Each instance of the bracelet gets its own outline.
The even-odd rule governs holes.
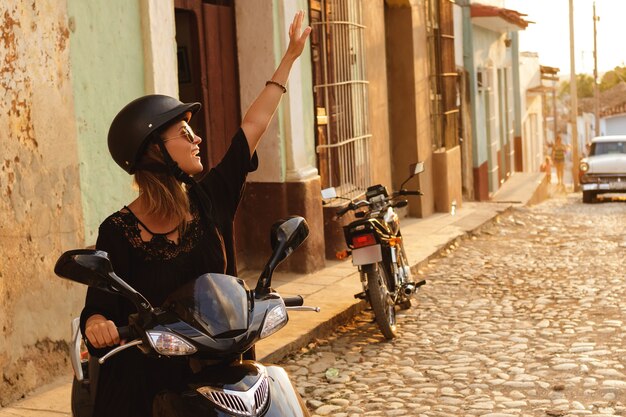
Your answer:
[[[273,80],[268,80],[265,84],[266,86],[271,85],[269,84],[275,85],[282,89],[283,94],[287,92],[287,91],[286,87],[278,82],[277,82]]]

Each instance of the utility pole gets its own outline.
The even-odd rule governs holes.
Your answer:
[[[596,24],[599,20],[599,18],[596,14],[596,3],[594,0],[593,7],[593,29],[594,37],[593,35],[594,53],[594,104],[595,126],[595,136],[600,136],[600,117],[599,112],[600,104],[599,87],[598,64],[597,41],[597,29]]]
[[[570,92],[571,96],[570,103],[570,121],[572,125],[571,129],[572,135],[571,139],[572,149],[572,172],[574,191],[579,191],[579,180],[578,176],[579,172],[579,162],[577,120],[578,111],[577,96],[577,85],[575,65],[575,53],[574,30],[574,13],[573,0],[569,0],[569,14],[570,36]]]

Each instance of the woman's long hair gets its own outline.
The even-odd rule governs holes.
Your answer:
[[[167,218],[173,215],[179,222],[179,237],[182,237],[188,223],[187,218],[190,212],[190,200],[187,185],[177,179],[169,172],[162,153],[157,143],[158,139],[168,127],[185,119],[181,117],[155,132],[138,162],[134,178],[135,184],[147,205],[146,209],[147,213],[155,215],[160,218]],[[205,231],[211,235],[210,245],[207,249],[209,254],[216,264],[226,266],[226,257],[223,237],[219,231],[212,212],[202,201],[195,201],[204,221]],[[204,192],[196,189],[194,193]]]
[[[159,218],[167,218],[171,216],[175,217],[180,225],[179,230],[180,232],[184,231],[187,221],[187,217],[190,211],[189,199],[185,185],[168,173],[165,168],[164,159],[156,143],[150,142],[137,165],[137,170],[135,174],[134,181],[146,204],[146,210],[148,214],[157,216]]]

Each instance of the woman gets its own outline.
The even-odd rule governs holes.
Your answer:
[[[564,188],[563,178],[564,174],[565,156],[566,152],[568,149],[567,145],[563,144],[561,136],[557,135],[554,143],[552,149],[552,159],[554,163],[556,169],[557,179],[557,186],[560,188]]]
[[[247,111],[229,149],[221,162],[198,183],[191,177],[204,169],[198,154],[201,138],[194,134],[188,124],[192,116],[200,107],[199,103],[184,104],[173,98],[160,95],[145,96],[131,102],[118,113],[109,130],[108,144],[113,158],[128,174],[134,174],[140,195],[127,206],[107,218],[100,226],[96,247],[107,252],[117,274],[145,296],[155,306],[162,304],[168,294],[187,281],[207,272],[234,273],[232,223],[248,172],[255,170],[257,163],[255,150],[277,107],[293,63],[301,54],[311,29],[307,27],[301,32],[304,13],[298,11],[289,29],[290,42],[284,56],[272,77]],[[177,384],[188,370],[184,362],[176,360],[156,362],[135,349],[128,349],[110,359],[100,368],[93,416],[151,417],[152,400],[157,392]],[[100,356],[121,342],[116,326],[125,326],[134,308],[125,298],[89,288],[81,318],[81,327],[93,356]]]

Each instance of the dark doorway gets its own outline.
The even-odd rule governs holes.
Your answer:
[[[241,121],[239,98],[234,7],[233,1],[175,0],[176,41],[177,45],[179,97],[184,102],[197,101],[203,103],[203,110],[192,120],[192,128],[204,139],[201,145],[203,164],[207,170],[221,160]]]
[[[205,170],[209,170],[221,160],[241,122],[239,95],[239,81],[237,61],[234,0],[175,0],[175,15],[178,70],[179,98],[184,102],[202,102],[203,108],[192,120],[192,127],[203,139],[201,146],[201,156]],[[237,264],[237,270],[245,269],[245,257],[236,240],[243,239],[240,215],[235,221],[235,241]]]

